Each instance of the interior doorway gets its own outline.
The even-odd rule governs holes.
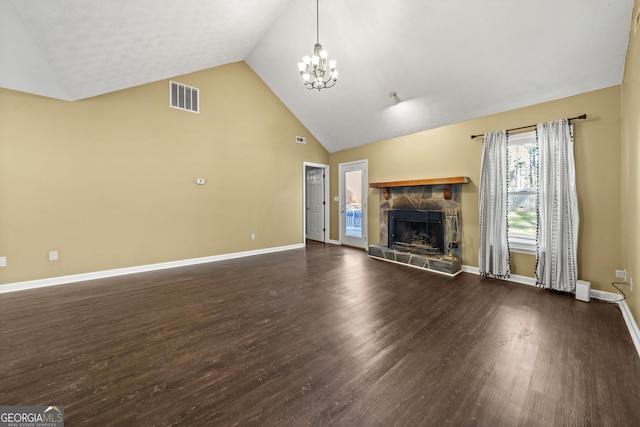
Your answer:
[[[304,238],[321,242],[329,242],[329,166],[327,165],[304,162],[304,192],[303,196],[304,204]]]

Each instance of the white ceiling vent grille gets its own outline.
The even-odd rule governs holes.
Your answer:
[[[185,85],[176,82],[170,81],[170,107],[183,110],[199,113],[199,89]]]

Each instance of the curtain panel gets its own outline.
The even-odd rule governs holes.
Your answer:
[[[508,238],[508,226],[507,147],[507,134],[505,130],[486,133],[484,137],[480,179],[480,204],[479,208],[480,218],[480,236],[479,269],[481,275],[502,278],[509,278],[510,272]]]
[[[538,285],[547,289],[575,293],[577,277],[577,246],[579,219],[573,150],[573,128],[569,121],[565,119],[536,125],[538,144],[539,165],[538,174],[538,219],[536,280]]]

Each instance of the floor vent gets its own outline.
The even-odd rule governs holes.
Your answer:
[[[170,107],[183,110],[199,113],[199,89],[175,82],[170,81]]]

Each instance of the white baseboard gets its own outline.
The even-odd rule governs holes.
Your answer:
[[[341,245],[341,242],[338,240],[334,240],[330,239],[328,242],[328,243],[336,245]]]
[[[251,256],[304,248],[304,243],[291,245],[225,254],[160,263],[86,273],[20,282],[0,285],[0,293],[5,293],[38,288],[72,283],[131,274],[160,270],[226,260]]]
[[[628,329],[639,356],[640,356],[640,331],[636,322],[625,300],[617,304],[619,306]]]
[[[620,301],[622,295],[615,293],[597,290],[590,290],[590,297],[603,301],[617,304],[621,312],[626,325],[639,357],[640,357],[640,331],[636,322],[625,300]]]
[[[636,322],[626,302],[627,301],[616,302],[622,297],[619,294],[610,292],[590,289],[590,297],[599,300],[611,303],[617,303],[617,304],[621,311],[627,327],[638,354],[640,357],[640,331]],[[512,278],[504,279],[513,282],[536,286],[535,279],[530,277],[513,275],[510,277]],[[474,274],[479,274],[479,268],[470,266],[462,265],[462,271]]]
[[[470,266],[466,265],[462,265],[461,267],[461,271],[470,273],[474,274],[479,275],[479,268],[477,267]]]
[[[614,293],[590,289],[590,297],[596,299],[608,302],[615,302],[621,296]],[[527,285],[532,286],[537,286],[535,278],[525,276],[515,275],[512,274],[509,278],[501,279],[499,280],[504,280]],[[479,268],[471,266],[464,265],[461,267],[462,271],[474,274],[479,275]]]
[[[590,289],[589,293],[591,298],[597,299],[603,301],[612,303],[617,301],[623,297],[619,294],[603,291]]]
[[[513,282],[527,285],[532,286],[536,286],[536,282],[534,278],[524,276],[516,275],[511,275],[510,278],[501,279]],[[463,264],[461,268],[462,271],[478,275],[480,275],[478,267],[468,266]]]

